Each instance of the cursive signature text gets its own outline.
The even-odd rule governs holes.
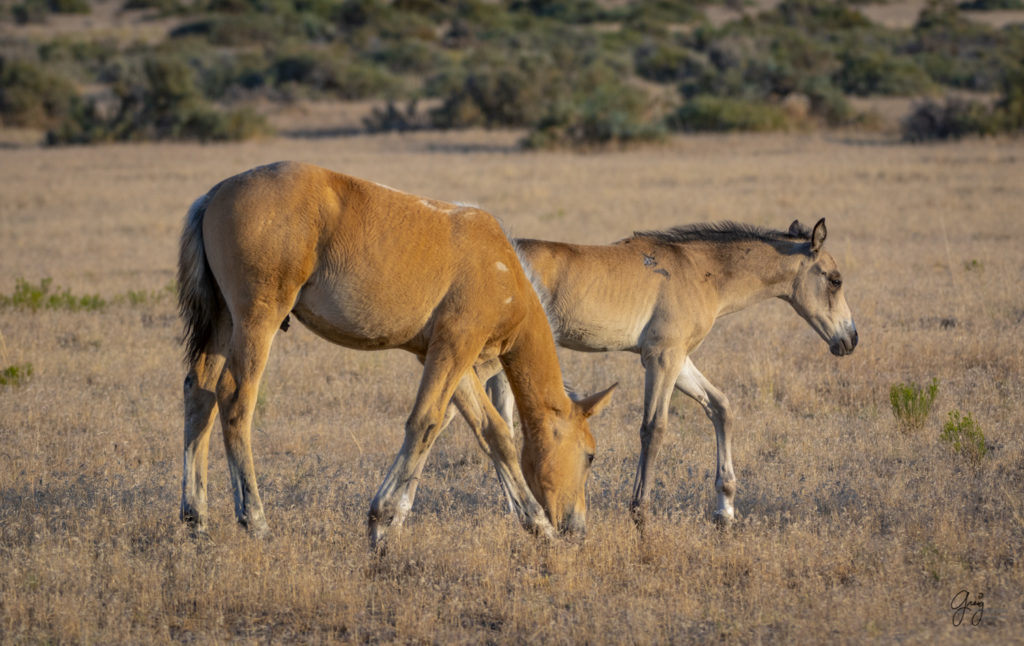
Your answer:
[[[951,602],[951,608],[953,612],[952,620],[953,626],[960,626],[965,616],[969,610],[975,609],[971,615],[970,620],[970,624],[976,626],[980,624],[984,610],[983,593],[978,593],[976,600],[972,600],[969,592],[964,588],[954,596]]]

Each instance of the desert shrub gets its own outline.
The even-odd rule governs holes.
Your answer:
[[[1001,130],[999,118],[990,107],[981,103],[957,98],[948,98],[942,103],[930,99],[919,103],[901,123],[901,134],[904,141],[917,142],[936,140],[955,139],[970,135],[982,135],[993,134]]]
[[[774,10],[763,15],[765,22],[777,22],[809,32],[816,31],[820,33],[870,26],[870,22],[864,15],[852,8],[848,2],[835,2],[831,0],[783,0]]]
[[[184,13],[186,6],[182,0],[126,0],[123,5],[123,9],[128,10],[155,9],[165,15],[169,14]]]
[[[292,94],[296,93],[296,85],[315,95],[328,95],[346,99],[353,99],[394,94],[400,87],[400,81],[383,67],[370,62],[354,59],[343,51],[318,50],[307,50],[281,56],[272,63],[269,75],[276,87],[288,90]]]
[[[50,12],[45,0],[24,0],[23,2],[16,4],[11,7],[11,14],[15,21],[19,24],[42,23],[46,21]]]
[[[421,75],[432,72],[442,65],[440,49],[421,40],[413,39],[403,39],[383,42],[368,52],[369,59],[393,72],[400,74],[404,73]]]
[[[938,388],[938,380],[933,378],[931,382],[926,386],[909,383],[901,383],[894,385],[890,388],[890,401],[893,413],[901,427],[906,430],[915,430],[923,427],[937,394]]]
[[[13,5],[11,11],[15,21],[21,24],[45,22],[49,13],[76,13],[85,14],[91,11],[88,0],[26,0]]]
[[[960,2],[956,7],[962,10],[975,10],[979,11],[992,10],[1011,10],[1024,9],[1024,1],[1020,0],[969,0],[971,1]]]
[[[30,362],[25,364],[17,364],[8,366],[0,371],[0,386],[19,386],[24,384],[33,374],[33,367]]]
[[[995,107],[1001,130],[1008,132],[1018,132],[1024,129],[1024,67],[1016,66],[1007,70],[1001,82],[1002,88],[1001,96],[996,103]]]
[[[266,13],[246,13],[238,15],[213,18],[207,25],[207,39],[212,45],[235,47],[279,42],[287,38],[302,35],[292,20],[284,19],[280,16]]]
[[[418,102],[414,99],[410,99],[404,109],[399,108],[394,101],[388,101],[385,107],[374,107],[369,116],[363,118],[363,123],[365,130],[372,133],[387,132],[402,132],[429,128],[431,124],[429,115],[418,111]]]
[[[590,0],[512,0],[509,4],[509,10],[515,12],[526,12],[538,17],[549,18],[570,23],[587,23],[606,17],[606,13],[596,1]]]
[[[93,100],[48,134],[50,144],[75,143],[109,140],[159,140],[163,139],[234,140],[248,138],[269,130],[264,118],[251,110],[219,111],[208,103],[197,84],[195,71],[182,57],[164,54],[147,56],[136,65],[127,65],[119,71],[121,75],[113,84],[117,106],[112,117],[106,117]]]
[[[367,44],[379,38],[399,40],[413,38],[431,40],[435,38],[436,18],[432,20],[429,16],[431,12],[428,7],[426,14],[401,8],[392,3],[384,2],[380,0],[346,0],[331,8],[329,19],[331,23],[344,34],[347,40]]]
[[[1024,53],[1024,43],[1019,35],[1010,30],[999,30],[965,19],[951,0],[931,0],[922,11],[912,31],[913,39],[907,46],[907,51],[936,82],[955,87],[983,91],[995,91],[998,87],[1005,69],[1019,65]]]
[[[47,68],[31,62],[15,60],[8,61],[0,58],[0,119],[5,125],[46,128],[62,122],[73,111],[77,92],[72,82],[62,75]]]
[[[525,146],[534,148],[564,146],[581,147],[654,140],[665,133],[662,124],[652,120],[646,95],[641,89],[627,86],[614,71],[604,65],[598,65],[586,71],[574,86],[574,91],[560,101],[550,103],[546,111],[524,142]]]
[[[719,97],[708,95],[698,95],[685,103],[669,118],[669,126],[675,130],[690,131],[763,131],[784,130],[789,126],[785,111],[779,106],[760,101],[756,101],[727,97]]]
[[[0,306],[16,307],[36,311],[40,309],[93,310],[103,309],[106,305],[106,301],[100,296],[96,294],[77,296],[73,295],[69,288],[62,290],[58,287],[54,288],[52,278],[42,278],[38,285],[31,283],[23,278],[17,278],[15,288],[11,296],[0,295]]]
[[[635,31],[641,33],[663,35],[667,32],[668,25],[672,24],[689,23],[703,18],[701,3],[687,0],[654,0],[642,2],[633,2],[615,12],[610,12],[604,15],[604,19],[614,19],[622,22],[624,29]]]
[[[834,83],[845,92],[858,95],[887,95],[908,96],[919,95],[930,91],[934,85],[929,75],[909,56],[894,55],[889,51],[880,48],[870,51],[851,49],[841,54],[841,68],[833,76]]]
[[[93,73],[97,73],[120,53],[117,42],[111,38],[107,38],[87,40],[64,36],[60,36],[39,46],[38,53],[40,61],[50,66],[58,64],[71,64]]]
[[[975,464],[980,463],[987,453],[988,449],[984,435],[979,425],[975,422],[970,414],[961,415],[960,410],[954,410],[949,412],[947,421],[941,430],[940,439],[949,445],[954,452],[963,456]]]
[[[434,86],[449,88],[441,106],[432,111],[433,122],[437,127],[448,128],[478,126],[522,127],[536,123],[545,115],[547,103],[558,99],[564,89],[561,72],[548,57],[527,53],[512,57],[498,56],[494,58],[482,56],[473,60],[467,70],[447,70],[444,79],[432,81]]]
[[[848,124],[854,121],[856,115],[854,111],[842,90],[833,85],[829,79],[822,77],[809,77],[801,82],[798,90],[810,100],[810,112],[825,121],[828,125],[835,126]]]
[[[89,0],[48,0],[48,6],[53,13],[61,13],[86,14],[91,12],[91,8]]]
[[[707,73],[708,62],[698,54],[689,48],[674,44],[656,43],[639,47],[634,51],[635,68],[638,75],[644,78],[661,83],[680,82],[690,78],[699,78]]]

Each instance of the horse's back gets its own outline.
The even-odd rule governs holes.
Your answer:
[[[234,284],[245,286],[238,298],[259,299],[253,290],[274,287],[271,298],[290,299],[299,320],[324,337],[350,347],[369,348],[424,346],[437,316],[453,316],[466,325],[495,327],[519,290],[514,270],[519,266],[511,246],[495,219],[481,210],[425,198],[307,164],[282,162],[249,170],[222,183],[209,202],[204,230],[221,252],[214,274],[226,274]]]

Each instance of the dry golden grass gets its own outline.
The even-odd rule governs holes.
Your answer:
[[[613,154],[523,153],[511,150],[516,135],[473,132],[208,145],[154,145],[0,150],[0,294],[10,295],[19,276],[118,301],[99,311],[0,309],[0,366],[32,364],[34,374],[23,386],[0,386],[0,642],[9,643],[429,642],[642,643],[721,641],[756,643],[1017,643],[1024,620],[1024,333],[1024,141],[986,140],[931,146],[865,145],[814,136],[687,137],[659,147]],[[657,469],[650,526],[641,538],[627,519],[643,393],[636,356],[562,354],[566,376],[584,392],[620,380],[612,406],[593,424],[599,447],[590,492],[589,536],[581,547],[541,544],[505,515],[496,480],[461,421],[440,438],[428,463],[412,515],[384,558],[367,549],[364,513],[399,445],[420,370],[414,358],[401,352],[360,353],[331,346],[298,325],[278,336],[264,382],[254,439],[256,462],[273,537],[265,542],[250,539],[234,524],[222,445],[211,450],[211,540],[196,542],[179,523],[182,365],[171,283],[180,224],[190,202],[216,181],[256,164],[297,158],[436,198],[474,202],[497,214],[514,235],[606,243],[638,230],[726,218],[783,228],[794,218],[828,217],[829,247],[842,267],[862,340],[854,355],[839,360],[786,305],[775,301],[722,320],[694,358],[705,374],[729,394],[737,415],[738,526],[723,534],[712,526],[714,434],[697,406],[681,396]],[[926,382],[941,381],[935,409],[922,432],[901,433],[889,409],[888,388],[900,381]],[[993,448],[977,468],[939,442],[939,428],[950,410],[970,412]],[[981,624],[953,626],[950,601],[963,588],[986,603]]]

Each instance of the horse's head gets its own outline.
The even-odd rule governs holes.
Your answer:
[[[791,293],[783,296],[810,325],[829,345],[830,351],[838,357],[852,353],[858,342],[858,334],[843,289],[843,281],[836,262],[833,257],[822,249],[827,232],[824,219],[820,219],[808,235],[805,227],[795,220],[789,229],[791,234],[810,238],[810,246],[793,283]]]
[[[522,468],[527,484],[559,533],[581,535],[585,534],[586,512],[586,486],[595,452],[596,444],[587,420],[604,408],[610,400],[614,385],[606,390],[577,401],[569,401],[568,408],[548,417],[550,427],[537,434],[539,441],[524,443],[522,457]]]

